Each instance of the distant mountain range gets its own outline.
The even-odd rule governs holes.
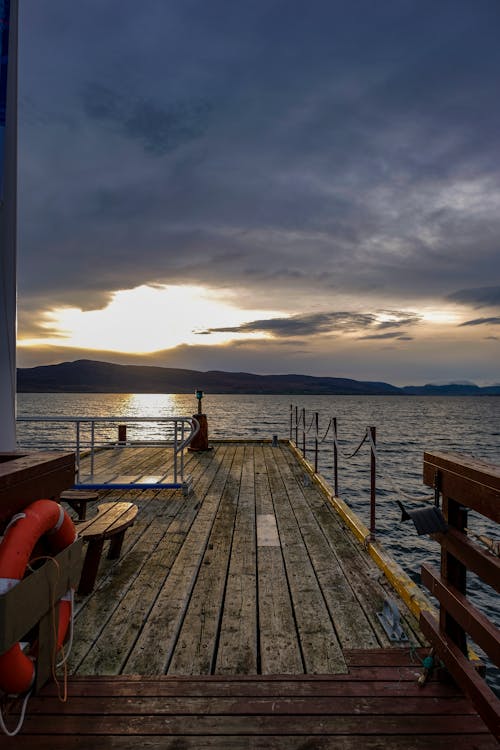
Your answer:
[[[397,387],[384,382],[359,381],[352,379],[329,377],[318,377],[294,374],[276,375],[261,375],[239,372],[212,371],[202,372],[193,370],[150,366],[122,365],[90,360],[80,360],[52,365],[17,369],[17,392],[132,393],[192,393],[199,388],[209,393],[230,394],[359,395],[412,395],[463,396],[500,395],[500,384],[482,388],[472,384],[433,385]]]

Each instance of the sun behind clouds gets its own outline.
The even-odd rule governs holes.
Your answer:
[[[233,303],[228,293],[222,297],[220,292],[197,286],[143,285],[130,290],[121,290],[114,293],[110,303],[103,309],[85,311],[75,307],[57,307],[47,313],[42,327],[47,329],[47,337],[17,339],[20,347],[32,347],[48,345],[139,354],[145,354],[176,347],[182,344],[223,344],[238,337],[238,334],[217,332],[199,335],[209,328],[219,328],[240,325],[260,317],[273,317],[279,313],[260,310],[243,310]],[[269,335],[260,331],[249,335],[253,338],[265,338]]]

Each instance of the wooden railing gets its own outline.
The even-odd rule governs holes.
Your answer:
[[[455,681],[469,697],[480,715],[496,738],[500,740],[500,700],[489,687],[468,658],[467,635],[482,649],[496,666],[500,668],[500,630],[467,599],[466,592],[466,572],[471,570],[483,581],[500,593],[500,558],[472,540],[468,526],[468,510],[473,510],[497,524],[500,524],[500,467],[455,454],[426,452],[424,456],[424,483],[441,491],[444,515],[449,525],[448,532],[432,535],[441,543],[441,572],[426,564],[422,565],[422,582],[440,602],[440,616],[439,623],[429,612],[423,611],[420,617],[421,629]]]

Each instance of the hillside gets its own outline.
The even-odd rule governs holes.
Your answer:
[[[481,388],[475,385],[411,386],[400,388],[384,382],[359,381],[352,379],[329,377],[318,377],[295,374],[275,375],[259,375],[241,372],[210,371],[204,372],[185,369],[130,365],[122,365],[90,360],[80,360],[52,365],[18,369],[17,378],[18,392],[29,392],[172,393],[192,393],[195,389],[200,388],[210,393],[334,395],[500,395],[500,386]]]

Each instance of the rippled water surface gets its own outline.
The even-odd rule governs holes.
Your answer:
[[[319,438],[323,438],[331,417],[337,417],[339,448],[345,455],[355,450],[368,425],[377,427],[377,532],[384,544],[413,579],[419,581],[420,564],[427,560],[437,565],[439,558],[439,545],[426,537],[418,537],[412,524],[401,524],[396,499],[404,499],[397,488],[413,496],[429,497],[431,491],[422,485],[422,459],[424,450],[450,451],[500,464],[500,397],[395,397],[303,396],[206,395],[202,403],[208,419],[211,438],[253,438],[290,437],[290,404],[306,409],[306,429],[314,420],[314,412],[319,412]],[[18,415],[85,416],[151,416],[190,415],[196,411],[196,400],[190,395],[123,394],[19,394]],[[339,459],[339,494],[367,523],[369,518],[370,476],[370,450],[367,443],[352,460]],[[497,594],[471,576],[468,585],[475,603],[500,625]],[[333,486],[333,449],[331,431],[320,445],[319,470]],[[499,538],[499,530],[472,516],[469,521],[470,530]],[[308,458],[313,458],[314,425],[307,435]],[[490,682],[500,690],[500,676],[491,669]],[[22,425],[19,435],[28,434],[29,426]],[[299,432],[299,445],[302,445],[302,427]]]

